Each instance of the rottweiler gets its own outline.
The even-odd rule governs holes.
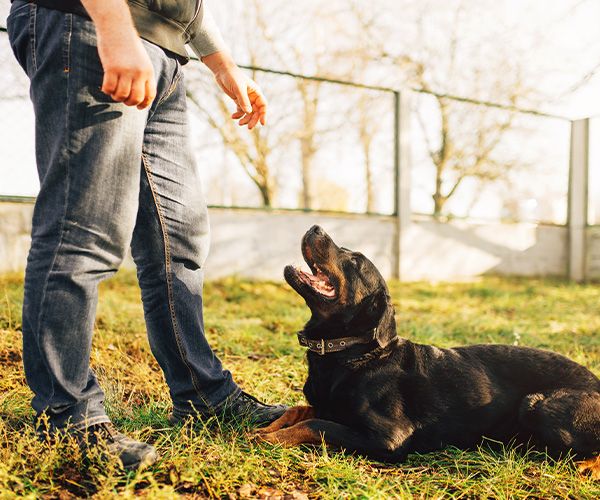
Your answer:
[[[503,443],[526,443],[558,456],[568,452],[581,459],[579,470],[600,479],[600,381],[590,370],[559,354],[541,349],[509,345],[475,345],[445,349],[414,343],[397,335],[394,309],[385,280],[370,260],[360,253],[338,246],[322,228],[314,225],[302,238],[302,254],[312,274],[288,265],[284,271],[285,280],[304,299],[312,314],[297,339],[307,349],[308,374],[303,393],[310,406],[294,406],[272,424],[258,431],[260,439],[286,446],[326,443],[379,461],[399,463],[411,452],[426,453],[451,445],[463,449],[474,448],[486,438]]]

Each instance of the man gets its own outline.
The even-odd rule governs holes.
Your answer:
[[[81,443],[107,442],[107,449],[129,469],[152,463],[157,457],[154,447],[128,438],[113,428],[103,406],[104,396],[89,365],[98,283],[117,271],[129,245],[136,264],[150,346],[164,373],[174,403],[170,423],[217,413],[227,418],[250,418],[256,425],[268,423],[281,415],[286,407],[264,405],[239,389],[205,340],[202,311],[202,270],[208,249],[209,230],[206,209],[188,138],[185,91],[181,66],[188,60],[185,46],[188,42],[214,74],[216,81],[238,107],[232,117],[250,128],[265,123],[267,104],[260,90],[233,62],[211,17],[201,0],[130,0],[14,0],[7,22],[10,42],[16,57],[30,79],[30,93],[36,116],[36,154],[40,186],[33,217],[32,244],[27,263],[23,315],[23,354],[26,379],[34,394],[32,405],[48,432],[70,431]]]

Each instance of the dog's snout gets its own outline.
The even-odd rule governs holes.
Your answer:
[[[319,236],[323,236],[325,233],[323,229],[318,225],[313,225],[308,232],[313,233]]]

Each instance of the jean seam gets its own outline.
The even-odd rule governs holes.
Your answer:
[[[71,45],[71,41],[73,25],[73,14],[66,13],[65,16],[65,32],[63,36],[63,54],[64,72],[66,73],[70,71],[70,61]]]
[[[64,208],[59,228],[60,234],[59,242],[56,246],[52,260],[44,281],[40,301],[40,309],[36,323],[38,348],[41,353],[42,351],[40,347],[42,343],[42,331],[41,326],[44,318],[46,298],[50,276],[55,266],[59,252],[63,244],[65,233],[64,227],[68,211],[69,203],[70,175],[70,143],[71,139],[70,128],[70,112],[71,108],[70,97],[70,81],[69,72],[65,73],[66,83],[66,101],[65,126],[64,131],[66,139],[63,151],[61,156],[65,161],[66,178],[64,190]],[[54,396],[55,389],[54,384],[54,380],[50,376],[50,382],[52,390],[49,400],[50,402]],[[50,375],[52,372],[47,359],[43,357],[44,364]]]
[[[31,3],[29,22],[29,28],[30,46],[32,61],[33,70],[37,71],[36,46],[36,32],[37,10],[37,4]]]
[[[157,105],[159,105],[162,103],[172,95],[176,88],[180,80],[182,75],[182,71],[179,67],[179,63],[177,63],[177,72],[173,79],[173,80],[169,87],[163,96],[158,100]]]
[[[189,372],[192,382],[194,388],[201,400],[205,400],[198,382],[186,356],[182,343],[175,311],[172,281],[172,271],[171,260],[170,243],[163,212],[162,207],[158,198],[156,188],[150,168],[149,160],[147,154],[142,152],[142,163],[150,188],[155,207],[158,215],[163,241],[165,257],[165,270],[167,290],[167,298],[172,327],[178,350],[182,360]]]

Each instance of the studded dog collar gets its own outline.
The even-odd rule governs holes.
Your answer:
[[[297,333],[298,338],[300,345],[305,347],[311,351],[323,355],[330,353],[342,351],[352,346],[360,344],[367,344],[376,340],[377,328],[373,328],[371,337],[344,337],[332,339],[309,339],[302,331]]]

